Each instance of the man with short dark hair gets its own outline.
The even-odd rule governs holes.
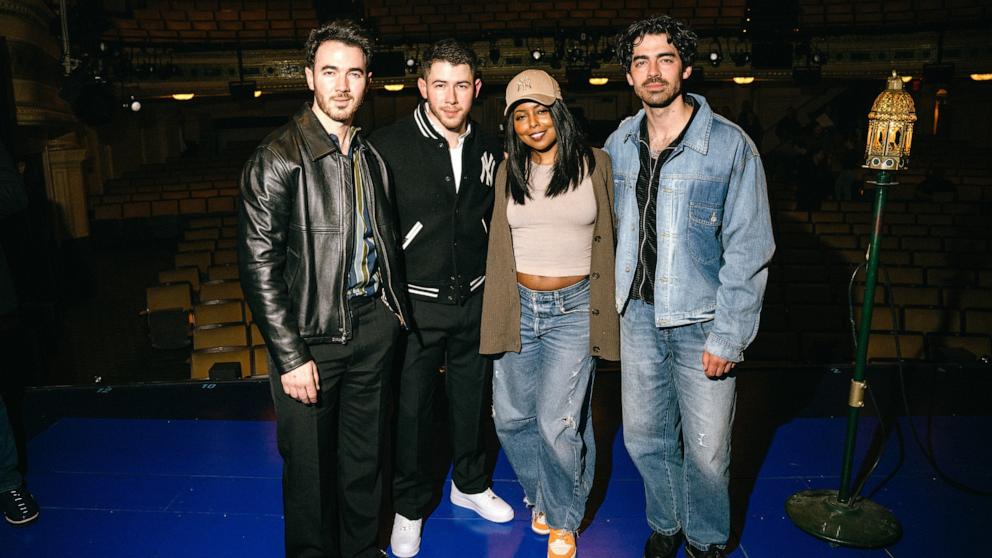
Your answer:
[[[306,45],[306,80],[315,97],[298,111],[291,121],[266,137],[245,166],[242,174],[238,248],[241,280],[252,314],[268,346],[279,450],[284,460],[283,483],[286,555],[296,557],[377,557],[385,554],[375,546],[381,497],[381,465],[390,373],[397,334],[407,315],[388,177],[380,156],[351,124],[368,88],[371,44],[365,32],[351,22],[331,22],[312,31]]]
[[[405,232],[403,243],[409,294],[412,301],[412,332],[408,334],[400,382],[393,491],[395,513],[390,549],[396,557],[412,557],[419,552],[423,519],[427,514],[435,490],[432,474],[435,444],[434,415],[438,397],[434,388],[439,368],[444,367],[453,463],[450,499],[454,505],[469,508],[492,522],[512,521],[513,509],[492,492],[486,466],[484,426],[490,415],[491,364],[478,352],[489,221],[492,213],[494,172],[503,155],[497,140],[469,119],[471,107],[481,88],[475,53],[466,45],[453,40],[441,40],[427,49],[423,57],[419,88],[424,100],[411,115],[373,134],[370,139],[385,156],[395,184],[400,230]]]
[[[644,108],[621,124],[604,145],[613,162],[617,224],[616,283],[617,308],[621,315],[622,407],[625,445],[645,483],[647,520],[653,531],[645,546],[645,558],[673,558],[685,536],[689,558],[722,557],[730,534],[729,479],[731,434],[736,394],[732,370],[756,335],[769,262],[774,250],[765,177],[756,146],[738,126],[713,112],[702,96],[686,93],[682,87],[691,74],[697,36],[679,20],[663,16],[636,22],[618,36],[615,47],[628,81]]]

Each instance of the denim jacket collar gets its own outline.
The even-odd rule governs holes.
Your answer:
[[[708,151],[710,134],[713,123],[713,113],[704,97],[690,93],[686,93],[698,107],[697,112],[683,138],[681,146],[693,149],[702,155],[706,155]],[[624,142],[630,141],[637,142],[640,138],[640,122],[646,116],[643,108],[625,123],[625,130]]]

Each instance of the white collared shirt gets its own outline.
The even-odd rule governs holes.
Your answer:
[[[459,189],[462,170],[462,154],[465,138],[471,133],[471,122],[469,122],[464,133],[458,136],[457,147],[449,147],[452,169],[454,174],[455,190],[457,194]],[[435,117],[428,106],[425,111],[428,117],[428,120],[434,129],[446,142],[448,140],[446,135],[447,129],[437,121]]]

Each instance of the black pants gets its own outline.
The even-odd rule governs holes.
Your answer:
[[[381,471],[387,400],[394,349],[398,333],[398,321],[379,300],[352,306],[354,336],[347,344],[322,344],[309,346],[319,372],[320,386],[317,404],[305,405],[284,394],[279,374],[271,374],[272,393],[276,411],[278,447],[283,459],[283,489],[286,556],[296,558],[343,558],[380,556],[376,543],[381,496]]]
[[[459,490],[470,494],[484,491],[489,485],[486,464],[484,420],[490,420],[489,405],[491,398],[491,361],[479,354],[479,339],[482,297],[480,292],[461,306],[413,300],[414,331],[407,335],[402,373],[400,379],[398,412],[395,436],[396,454],[393,491],[395,511],[409,519],[420,519],[427,513],[434,491],[432,472],[435,445],[434,416],[437,399],[434,388],[439,367],[447,365],[444,377],[447,399],[453,464],[452,477]]]

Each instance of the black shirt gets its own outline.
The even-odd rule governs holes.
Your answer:
[[[657,260],[657,241],[656,226],[658,177],[664,164],[682,141],[686,132],[691,125],[698,110],[698,105],[692,103],[691,99],[686,95],[685,101],[691,104],[692,110],[690,118],[678,136],[658,154],[651,154],[650,149],[650,140],[646,114],[640,125],[639,155],[640,165],[635,191],[640,218],[640,226],[638,242],[638,259],[631,287],[630,298],[639,299],[649,304],[654,304],[654,283]]]

